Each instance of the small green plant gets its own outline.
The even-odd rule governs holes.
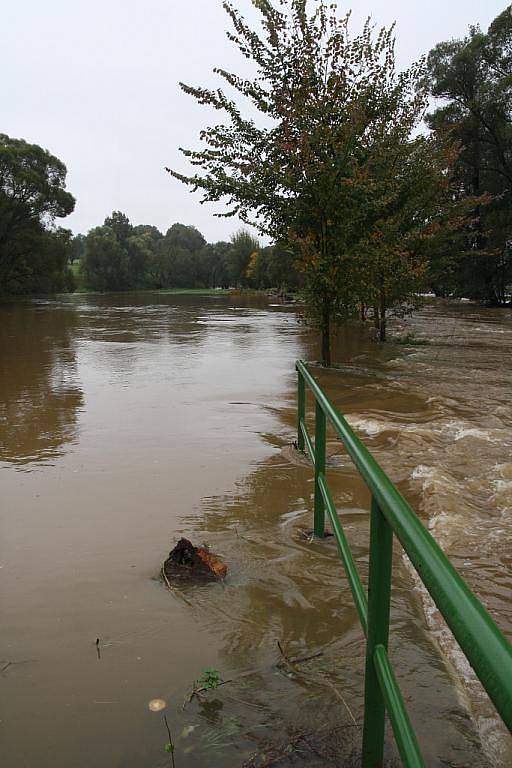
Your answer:
[[[223,682],[218,670],[214,668],[205,668],[202,673],[201,677],[196,681],[196,687],[207,690],[213,690],[217,688]]]
[[[221,685],[231,682],[231,680],[224,680],[217,669],[211,667],[203,669],[201,676],[198,679],[194,680],[191,692],[187,702],[191,702],[195,696],[200,702],[204,702],[203,694],[211,690],[214,690]],[[187,701],[186,699],[182,707],[185,708]]]

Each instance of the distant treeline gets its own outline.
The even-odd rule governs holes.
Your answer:
[[[78,279],[85,288],[102,291],[116,291],[133,289],[246,287],[259,289],[273,287],[293,288],[300,285],[300,275],[295,266],[293,253],[284,247],[274,246],[262,247],[257,239],[247,230],[236,231],[229,242],[208,243],[197,227],[174,223],[164,235],[153,225],[132,225],[126,215],[117,211],[105,219],[104,225],[93,229],[86,235],[77,235],[71,240],[70,263],[79,262]]]
[[[75,199],[65,188],[66,168],[63,162],[38,145],[0,134],[0,294],[33,294],[74,291],[77,287],[102,291],[115,291],[141,288],[212,288],[216,287],[293,288],[300,286],[301,278],[291,248],[277,245],[264,247],[247,229],[236,232],[228,242],[207,243],[203,235],[193,226],[175,223],[163,234],[153,225],[132,225],[124,213],[115,212],[87,234],[74,235],[69,229],[56,226],[56,220],[67,216],[74,210]]]

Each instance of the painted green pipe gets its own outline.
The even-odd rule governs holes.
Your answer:
[[[385,648],[381,645],[376,645],[373,659],[381,690],[383,695],[397,745],[403,764],[409,768],[424,768],[425,765],[397,682]]]
[[[365,591],[363,586],[351,551],[341,523],[339,519],[331,493],[324,475],[319,476],[319,483],[326,507],[333,529],[346,574],[359,617],[364,634],[367,635],[368,627],[368,605]]]
[[[302,436],[303,445],[305,444],[311,460],[314,464],[315,460],[315,452],[313,444],[306,425],[303,419],[300,424],[300,433]]]
[[[315,467],[315,483],[314,506],[314,535],[319,538],[323,538],[325,533],[325,506],[319,482],[319,477],[325,474],[326,460],[326,417],[320,405],[317,400],[316,405],[315,434],[315,457],[314,461]]]
[[[302,423],[305,422],[305,406],[306,402],[305,383],[303,376],[299,373],[298,378],[298,411],[297,434],[298,434],[297,441],[297,446],[300,451],[304,451],[304,436],[302,430]]]
[[[380,768],[383,764],[384,734],[386,709],[385,700],[374,663],[374,655],[377,647],[381,646],[387,649],[388,643],[392,564],[393,532],[376,501],[372,498],[370,521],[370,546],[368,588],[368,631],[366,648],[364,717],[362,751],[362,768]]]
[[[371,492],[380,509],[402,545],[409,558],[497,709],[508,728],[512,731],[512,646],[423,525],[409,505],[394,486],[373,457],[321,389],[302,361],[297,361],[296,368],[312,391],[324,414],[335,430]]]

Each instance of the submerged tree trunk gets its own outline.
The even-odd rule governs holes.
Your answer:
[[[380,295],[380,315],[378,329],[379,327],[379,339],[382,343],[386,341],[386,322],[387,324],[386,315],[387,308],[386,301],[386,295],[384,289],[382,289]]]
[[[380,328],[379,308],[377,302],[373,305],[373,324],[376,329],[379,330]]]
[[[331,363],[330,325],[330,303],[328,299],[325,299],[323,303],[321,324],[322,340],[322,366],[326,367],[330,367]]]

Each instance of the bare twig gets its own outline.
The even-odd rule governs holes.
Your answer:
[[[288,656],[283,649],[283,648],[279,640],[277,640],[277,645],[280,652],[283,658],[286,662],[287,664],[292,665],[292,663]]]
[[[314,732],[302,731],[296,731],[288,734],[288,742],[280,746],[264,745],[260,743],[260,749],[255,752],[243,764],[242,768],[268,768],[290,756],[292,752],[301,752],[301,743],[311,753],[321,758],[324,762],[328,760],[331,765],[332,755],[326,745],[314,743],[322,733],[324,737],[331,737],[333,733],[344,730],[347,726],[333,726],[329,724],[316,728]],[[251,734],[247,734],[249,738],[256,739]]]
[[[294,659],[290,660],[292,664],[296,665],[299,664],[318,658],[324,655],[324,651],[320,651],[318,652],[307,656]]]
[[[356,728],[360,728],[348,704],[343,696],[340,691],[338,691],[332,683],[327,680],[322,681],[329,687],[344,705],[353,723]]]
[[[2,673],[12,666],[20,665],[37,661],[37,659],[23,659],[25,660],[15,661],[10,661],[4,660],[0,661],[0,663],[4,663],[4,666],[1,668],[0,673]]]
[[[291,659],[285,652],[279,640],[277,640],[277,645],[282,656],[286,663],[295,671],[295,666],[313,659],[323,656],[324,651],[320,651],[313,654],[302,657],[295,658]]]
[[[165,564],[166,560],[164,560],[161,567],[161,573],[166,585],[168,590],[178,595],[187,605],[192,606],[192,604],[179,589],[174,586],[170,583],[165,570]]]
[[[304,675],[309,674],[301,670],[297,670],[296,665],[323,655],[323,651],[321,651],[312,655],[296,659],[290,659],[283,649],[279,639],[277,643],[280,652],[287,665],[295,672]],[[347,702],[341,693],[331,682],[325,679],[320,680],[316,677],[312,677],[312,682],[316,682],[318,684],[324,684],[328,686],[342,703],[346,709],[355,727],[360,728]],[[311,673],[309,673],[310,679],[311,677]]]
[[[175,746],[172,737],[169,725],[167,719],[165,712],[163,716],[163,717],[168,734],[169,738],[169,742],[171,746],[171,753],[172,768],[175,768],[175,764],[174,751]]]
[[[182,709],[184,710],[186,708],[186,704],[191,702],[195,696],[199,701],[203,701],[201,694],[205,693],[210,690],[214,690],[217,688],[232,682],[234,680],[231,679],[219,682],[214,688],[202,687],[198,688],[194,686],[190,694],[188,701],[185,698]]]

